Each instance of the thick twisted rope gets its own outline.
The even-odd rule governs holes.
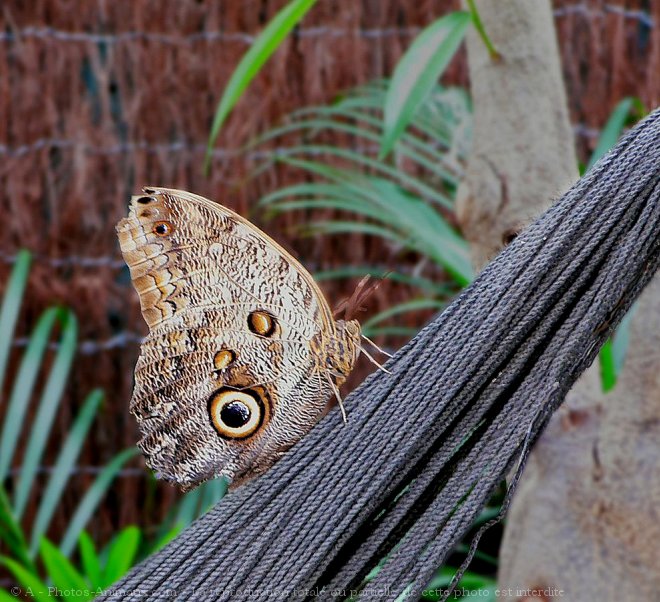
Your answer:
[[[581,372],[593,361],[597,351],[657,269],[660,258],[660,111],[655,112],[633,130],[559,201],[506,248],[454,302],[386,365],[393,375],[376,371],[346,401],[350,422],[345,426],[338,411],[333,411],[264,476],[236,490],[160,552],[144,561],[102,598],[133,600],[264,600],[343,600],[353,592],[359,600],[417,599],[432,576],[471,525],[496,485],[515,467],[514,487],[530,447]],[[381,562],[380,570],[365,584],[365,577]]]

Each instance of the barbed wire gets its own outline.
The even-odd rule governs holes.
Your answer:
[[[99,474],[104,471],[107,465],[101,465],[97,466],[89,465],[81,465],[73,468],[69,473],[70,476],[85,475],[90,475],[94,476]],[[151,474],[146,470],[142,468],[123,468],[115,473],[118,477],[147,477]],[[53,466],[49,466],[41,465],[36,468],[36,473],[40,475],[48,475],[54,473],[57,469]],[[11,477],[21,476],[23,468],[19,466],[9,470],[7,474]]]
[[[40,138],[33,142],[14,146],[0,144],[0,154],[15,157],[20,157],[30,153],[53,148],[61,150],[81,150],[92,155],[123,155],[130,152],[143,151],[152,154],[187,152],[193,154],[205,154],[207,150],[207,145],[181,141],[166,143],[150,143],[145,141],[127,142],[109,145],[95,145],[82,141],[57,138]],[[275,157],[290,154],[290,149],[286,147],[279,147],[271,149],[247,152],[240,148],[234,149],[214,149],[210,152],[214,158],[223,159],[230,159],[241,157],[249,161],[269,160]],[[377,145],[359,145],[352,148],[355,152],[377,154],[381,148]],[[320,155],[325,152],[321,149],[308,149],[306,153],[312,155]]]
[[[257,37],[246,32],[204,31],[185,34],[173,34],[157,32],[135,31],[125,31],[112,34],[62,30],[51,27],[39,27],[29,26],[17,30],[0,32],[0,41],[12,42],[27,38],[46,39],[75,43],[79,42],[97,44],[115,44],[136,41],[144,41],[171,45],[190,44],[197,42],[240,42],[246,45],[251,45]],[[380,39],[398,36],[410,37],[418,34],[422,28],[418,27],[400,28],[396,27],[382,28],[356,29],[317,26],[319,27],[302,27],[294,34],[300,38],[315,38],[328,37],[335,38],[356,36],[368,39]],[[592,18],[604,18],[608,13],[620,15],[624,19],[637,21],[648,28],[655,28],[655,22],[652,16],[643,10],[630,9],[617,4],[605,4],[601,10],[595,9],[584,3],[580,3],[557,8],[553,12],[556,19],[577,14]]]
[[[121,331],[109,338],[101,341],[90,339],[80,341],[78,345],[78,353],[81,355],[93,355],[113,349],[132,347],[142,342],[145,336],[133,331],[126,330]],[[20,337],[13,340],[12,347],[17,348],[26,348],[31,340],[27,337]],[[61,345],[57,342],[53,341],[48,344],[47,348],[53,351],[57,351]]]
[[[49,39],[66,42],[80,42],[98,44],[114,44],[141,40],[171,45],[190,44],[201,41],[208,42],[241,42],[249,46],[255,41],[256,36],[243,32],[204,31],[187,34],[174,34],[139,31],[128,31],[111,34],[100,34],[85,32],[62,30],[50,27],[38,27],[30,26],[14,31],[0,32],[0,41],[8,41],[12,42],[26,38]],[[309,38],[330,37],[334,38],[356,36],[374,39],[398,36],[406,37],[413,36],[422,30],[418,27],[400,28],[396,27],[377,29],[355,29],[324,27],[310,27],[299,29],[295,35],[300,38]]]
[[[181,141],[168,143],[150,143],[145,141],[129,142],[110,145],[95,145],[84,142],[67,139],[51,138],[40,138],[33,142],[13,146],[0,143],[0,154],[12,157],[19,157],[46,149],[75,150],[81,150],[92,155],[120,155],[137,151],[142,151],[152,154],[189,152],[195,154],[204,154],[207,149],[206,145],[185,142]],[[279,155],[286,155],[290,149],[286,147],[280,147],[269,150],[245,152],[241,149],[212,149],[213,158],[226,160],[241,157],[248,161],[267,160]],[[591,140],[597,140],[602,130],[580,123],[573,125],[574,134],[579,137]],[[358,146],[352,149],[363,153],[378,154],[379,148],[376,144],[367,146]],[[308,154],[323,154],[323,150],[309,150]]]
[[[39,263],[46,263],[49,267],[60,268],[69,268],[74,267],[91,268],[108,267],[114,269],[122,269],[127,266],[124,261],[118,256],[97,256],[69,255],[61,257],[52,257],[40,254],[33,254],[33,258]],[[0,262],[11,265],[15,263],[17,255],[0,251]]]

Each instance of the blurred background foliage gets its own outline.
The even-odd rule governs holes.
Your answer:
[[[155,184],[191,189],[237,209],[293,245],[336,303],[366,274],[383,281],[361,316],[366,334],[388,348],[396,349],[473,278],[467,246],[457,229],[452,204],[471,144],[471,112],[461,40],[476,15],[450,11],[457,3],[384,1],[377,10],[365,2],[345,3],[337,10],[311,0],[267,3],[166,3],[145,21],[140,4],[101,8],[101,2],[80,3],[80,11],[51,11],[9,2],[0,18],[0,59],[8,92],[1,101],[0,153],[7,159],[3,177],[3,210],[12,217],[0,240],[3,298],[0,314],[0,542],[5,587],[18,582],[25,588],[87,591],[59,596],[67,600],[89,599],[211,507],[225,493],[226,484],[215,480],[183,496],[150,477],[132,447],[137,434],[127,409],[138,342],[145,329],[114,239],[113,224],[123,213],[128,196],[142,185]],[[602,1],[581,12],[572,3],[557,1],[555,11],[582,170],[588,169],[657,98],[657,77],[644,59],[660,42],[657,19],[646,6],[613,12]],[[494,593],[499,527],[483,541],[461,586]],[[600,354],[603,389],[613,389],[628,346],[625,323]],[[451,568],[440,569],[424,599],[436,600],[453,575]],[[475,528],[498,512],[502,492],[497,493]],[[468,549],[462,544],[450,560],[457,567]],[[44,103],[32,93],[36,86],[46,90]],[[351,384],[359,382],[369,368],[360,368]],[[0,600],[16,598],[1,590]]]

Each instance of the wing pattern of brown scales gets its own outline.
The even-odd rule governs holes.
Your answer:
[[[129,214],[117,227],[121,249],[140,299],[142,313],[149,327],[135,370],[135,386],[130,408],[142,432],[138,446],[157,475],[187,490],[212,477],[227,476],[235,485],[265,471],[310,429],[321,416],[330,397],[351,371],[360,351],[360,327],[356,321],[334,321],[328,305],[308,272],[286,251],[242,217],[217,203],[184,191],[159,188],[143,188],[144,194],[132,197]]]

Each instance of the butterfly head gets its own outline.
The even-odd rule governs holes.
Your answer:
[[[326,344],[326,350],[325,367],[332,380],[336,386],[341,386],[353,369],[359,355],[361,347],[360,345],[361,329],[358,321],[354,320],[348,321],[340,320],[336,322],[336,332]]]

